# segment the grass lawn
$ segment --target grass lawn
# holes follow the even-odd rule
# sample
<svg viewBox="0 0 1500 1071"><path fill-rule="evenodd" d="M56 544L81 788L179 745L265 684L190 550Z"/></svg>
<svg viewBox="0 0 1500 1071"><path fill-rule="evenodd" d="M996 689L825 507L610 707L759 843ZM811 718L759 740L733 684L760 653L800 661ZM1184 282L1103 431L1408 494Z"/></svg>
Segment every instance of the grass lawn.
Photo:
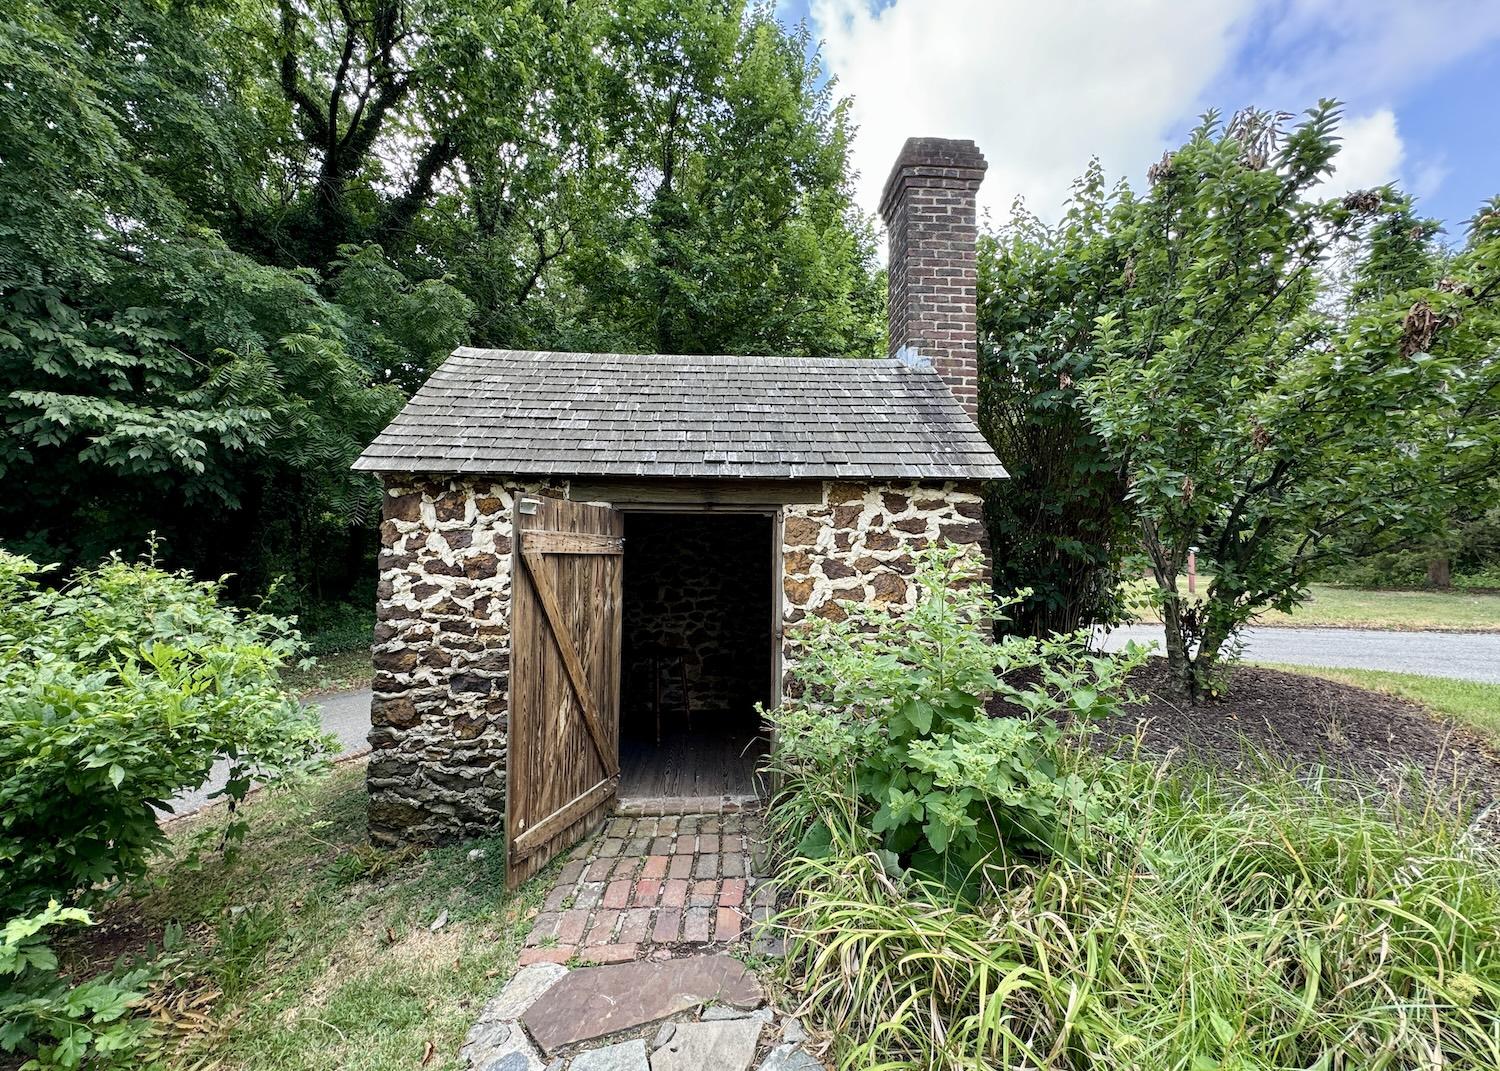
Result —
<svg viewBox="0 0 1500 1071"><path fill-rule="evenodd" d="M313 667L306 669L290 667L283 671L282 678L286 688L304 698L334 692L370 687L372 676L371 654L369 646L365 645L353 650L337 652L320 656Z"/></svg>
<svg viewBox="0 0 1500 1071"><path fill-rule="evenodd" d="M181 924L187 960L186 999L208 993L206 1022L188 1036L179 1066L296 1071L458 1068L457 1049L481 1006L511 972L545 882L532 882L516 896L503 891L504 846L498 838L424 851L377 852L366 844L364 763L346 763L296 796L257 794L245 808L250 824L249 836L233 862L210 853L200 870L175 860L156 867L152 889L99 912L104 925L88 936L101 941L112 923L124 923L138 945L157 940L169 923ZM176 824L173 843L180 854L200 830L212 830L222 811ZM434 933L430 925L446 910L450 920ZM467 854L477 847L485 854L472 862Z"/></svg>
<svg viewBox="0 0 1500 1071"><path fill-rule="evenodd" d="M1261 663L1282 671L1323 678L1394 695L1419 703L1437 714L1469 726L1500 748L1500 685L1394 672L1359 669L1333 669L1300 665Z"/></svg>
<svg viewBox="0 0 1500 1071"><path fill-rule="evenodd" d="M1327 584L1312 584L1310 599L1289 614L1268 611L1257 620L1257 625L1296 627L1339 627L1401 630L1500 631L1500 594L1473 594L1460 592L1367 590ZM1206 590L1211 577L1202 574L1198 578L1198 595ZM1140 620L1159 620L1153 609L1145 608ZM1131 582L1143 591L1149 589L1149 583ZM1180 590L1186 595L1186 578L1179 581Z"/></svg>

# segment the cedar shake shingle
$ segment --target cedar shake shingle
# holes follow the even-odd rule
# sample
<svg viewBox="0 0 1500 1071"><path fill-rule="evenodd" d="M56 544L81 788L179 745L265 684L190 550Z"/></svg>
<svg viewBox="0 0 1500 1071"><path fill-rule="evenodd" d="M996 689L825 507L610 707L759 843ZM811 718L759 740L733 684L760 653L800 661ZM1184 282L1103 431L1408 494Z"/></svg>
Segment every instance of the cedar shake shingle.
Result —
<svg viewBox="0 0 1500 1071"><path fill-rule="evenodd" d="M893 359L866 359L590 354L461 348L448 358L353 465L360 471L603 477L814 479L1003 479L1005 470L941 377L929 367L914 367Z"/></svg>

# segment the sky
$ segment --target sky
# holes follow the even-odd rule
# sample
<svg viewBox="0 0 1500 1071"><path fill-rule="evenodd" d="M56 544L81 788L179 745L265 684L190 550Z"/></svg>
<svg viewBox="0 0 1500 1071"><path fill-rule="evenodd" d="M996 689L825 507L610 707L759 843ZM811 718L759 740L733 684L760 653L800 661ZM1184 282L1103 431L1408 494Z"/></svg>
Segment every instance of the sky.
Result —
<svg viewBox="0 0 1500 1071"><path fill-rule="evenodd" d="M1391 182L1417 196L1419 210L1444 221L1453 242L1480 203L1500 192L1500 0L780 0L777 15L788 24L807 19L839 94L852 97L857 133L853 148L860 205L873 213L881 185L905 137L915 135L972 138L990 161L980 205L996 223L1005 218L1016 196L1045 218L1056 219L1072 182L1097 155L1111 181L1122 176L1140 189L1148 165L1182 140L1209 107L1227 114L1247 105L1299 114L1325 96L1344 102L1343 147L1325 190L1330 194Z"/></svg>

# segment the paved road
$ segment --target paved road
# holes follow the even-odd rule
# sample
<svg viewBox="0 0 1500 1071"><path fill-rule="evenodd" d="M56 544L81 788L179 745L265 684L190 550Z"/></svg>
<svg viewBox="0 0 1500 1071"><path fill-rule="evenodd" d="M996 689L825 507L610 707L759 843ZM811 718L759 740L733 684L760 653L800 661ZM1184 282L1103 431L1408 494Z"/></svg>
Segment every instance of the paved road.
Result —
<svg viewBox="0 0 1500 1071"><path fill-rule="evenodd" d="M1244 659L1328 667L1385 670L1500 684L1500 634L1413 632L1325 628L1310 629L1278 628L1251 628L1244 631ZM1115 630L1104 642L1105 649L1116 649L1128 640L1162 643L1163 631L1160 625L1137 625Z"/></svg>
<svg viewBox="0 0 1500 1071"><path fill-rule="evenodd" d="M340 757L360 752L368 748L367 737L370 727L370 712L371 694L369 690L335 694L313 701L321 709L323 729L338 736L341 746ZM173 800L173 810L178 816L196 811L207 804L209 794L222 787L229 771L227 760L217 763L206 784L195 791L181 795Z"/></svg>

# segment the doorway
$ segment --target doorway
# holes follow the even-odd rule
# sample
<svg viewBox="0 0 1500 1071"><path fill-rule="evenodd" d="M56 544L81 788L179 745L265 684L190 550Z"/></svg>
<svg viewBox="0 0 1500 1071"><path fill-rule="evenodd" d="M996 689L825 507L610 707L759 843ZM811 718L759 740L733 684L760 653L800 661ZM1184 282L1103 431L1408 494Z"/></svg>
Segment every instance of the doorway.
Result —
<svg viewBox="0 0 1500 1071"><path fill-rule="evenodd" d="M759 794L757 769L768 742L755 704L771 705L775 675L776 609L773 542L774 516L763 513L628 511L624 513L625 554L624 565L619 797L627 799L730 797L747 801Z"/></svg>

